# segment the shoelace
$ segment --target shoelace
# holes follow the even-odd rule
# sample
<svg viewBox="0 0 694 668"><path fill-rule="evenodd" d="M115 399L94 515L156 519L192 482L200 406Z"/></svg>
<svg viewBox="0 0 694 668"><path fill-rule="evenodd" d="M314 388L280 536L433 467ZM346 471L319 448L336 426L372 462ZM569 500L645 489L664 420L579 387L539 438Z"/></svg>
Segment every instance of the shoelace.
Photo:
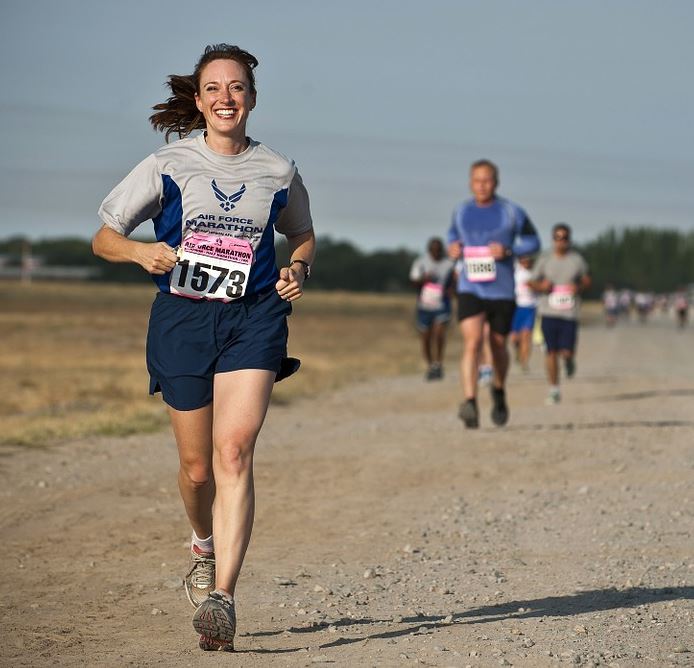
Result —
<svg viewBox="0 0 694 668"><path fill-rule="evenodd" d="M215 561L214 557L207 557L193 553L193 565L189 574L192 586L202 589L212 587L214 583L215 567Z"/></svg>

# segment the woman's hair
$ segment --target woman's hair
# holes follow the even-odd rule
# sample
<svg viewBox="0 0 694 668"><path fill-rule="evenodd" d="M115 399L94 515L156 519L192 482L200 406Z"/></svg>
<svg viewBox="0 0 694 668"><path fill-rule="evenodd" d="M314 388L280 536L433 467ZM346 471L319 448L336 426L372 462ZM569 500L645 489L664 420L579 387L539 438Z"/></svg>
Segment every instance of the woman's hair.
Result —
<svg viewBox="0 0 694 668"><path fill-rule="evenodd" d="M169 75L167 82L172 94L166 101L152 106L155 113L150 116L149 120L155 130L165 132L166 142L172 133L177 133L179 138L183 138L196 129L204 129L206 126L204 118L197 108L195 101L195 94L200 92L200 78L203 68L209 63L215 60L224 59L234 60L243 66L249 82L251 93L256 94L254 69L258 64L258 60L251 54L237 46L222 43L207 46L195 67L193 74L189 75Z"/></svg>

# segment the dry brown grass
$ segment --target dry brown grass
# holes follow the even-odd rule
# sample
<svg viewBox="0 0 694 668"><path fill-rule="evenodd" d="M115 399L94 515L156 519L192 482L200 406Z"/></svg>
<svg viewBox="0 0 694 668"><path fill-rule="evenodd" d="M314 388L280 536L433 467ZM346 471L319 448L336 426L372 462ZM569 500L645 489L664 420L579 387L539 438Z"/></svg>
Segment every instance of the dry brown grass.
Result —
<svg viewBox="0 0 694 668"><path fill-rule="evenodd" d="M0 320L3 345L0 351L0 444L44 445L60 440L97 434L120 435L158 429L168 422L161 399L149 397L144 348L149 309L155 287L73 283L67 284L35 283L31 285L4 282ZM413 299L407 296L396 296L309 292L296 306L290 322L290 353L303 359L301 374L277 386L272 400L284 403L369 377L417 371L419 367L419 351L412 320Z"/></svg>
<svg viewBox="0 0 694 668"><path fill-rule="evenodd" d="M35 283L28 286L6 281L2 285L0 328L3 343L0 353L0 444L45 445L62 440L98 434L119 435L157 430L169 421L160 397L149 397L144 348L149 310L155 287L102 284L58 283ZM380 295L334 292L309 292L297 303L290 321L290 354L302 358L301 373L277 386L272 401L282 403L374 377L417 372L421 367L419 346L413 320L414 298L407 295ZM448 349L450 369L459 350L459 335L451 326ZM600 306L593 304L583 309L587 321L600 320Z"/></svg>

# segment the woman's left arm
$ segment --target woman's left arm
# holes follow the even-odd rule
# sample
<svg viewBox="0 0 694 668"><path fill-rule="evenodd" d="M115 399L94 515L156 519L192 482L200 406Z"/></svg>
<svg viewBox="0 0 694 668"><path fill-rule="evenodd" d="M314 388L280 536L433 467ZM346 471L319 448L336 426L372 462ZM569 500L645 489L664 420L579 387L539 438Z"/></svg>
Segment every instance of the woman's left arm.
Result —
<svg viewBox="0 0 694 668"><path fill-rule="evenodd" d="M307 232L294 236L287 236L290 260L289 265L280 269L280 277L276 284L276 289L282 298L290 302L300 298L303 294L303 284L310 274L310 268L314 260L316 243L313 228Z"/></svg>

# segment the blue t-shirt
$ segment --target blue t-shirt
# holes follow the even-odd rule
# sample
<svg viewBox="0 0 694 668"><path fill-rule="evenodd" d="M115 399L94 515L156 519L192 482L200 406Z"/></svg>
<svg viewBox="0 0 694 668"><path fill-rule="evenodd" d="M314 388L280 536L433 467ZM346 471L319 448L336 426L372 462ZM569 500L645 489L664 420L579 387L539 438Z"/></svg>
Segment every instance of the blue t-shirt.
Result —
<svg viewBox="0 0 694 668"><path fill-rule="evenodd" d="M536 229L523 209L512 202L497 196L489 206L478 206L473 199L462 202L453 213L451 225L447 237L449 243L457 241L462 244L464 253L477 255L464 258L459 273L457 289L458 293L471 293L482 299L494 299L515 300L514 256L533 254L540 249L540 241ZM502 260L488 262L490 258L484 256L484 248L494 242L501 244L513 253Z"/></svg>

